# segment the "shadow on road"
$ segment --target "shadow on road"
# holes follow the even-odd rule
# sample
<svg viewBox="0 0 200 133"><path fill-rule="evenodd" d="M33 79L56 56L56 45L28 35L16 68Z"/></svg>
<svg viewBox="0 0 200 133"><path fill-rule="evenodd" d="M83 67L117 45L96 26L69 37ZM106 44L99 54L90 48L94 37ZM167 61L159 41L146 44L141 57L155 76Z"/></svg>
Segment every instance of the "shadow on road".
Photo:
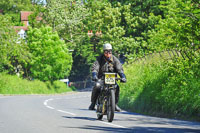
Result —
<svg viewBox="0 0 200 133"><path fill-rule="evenodd" d="M144 124L158 124L169 125L184 126L190 126L192 125L194 127L200 127L200 123L198 122L187 121L174 119L164 118L149 116L139 114L130 112L122 111L124 112L117 112L118 114L131 115L128 117L130 121L136 121L140 122ZM118 120L121 121L123 121L123 119ZM200 131L198 132L200 133Z"/></svg>
<svg viewBox="0 0 200 133"><path fill-rule="evenodd" d="M115 121L121 121L128 122L128 123L132 122L136 124L136 126L132 125L134 126L127 128L121 128L102 126L97 126L87 125L83 125L83 127L63 127L66 128L77 128L86 130L87 133L87 130L100 131L108 132L123 133L143 133L148 132L157 133L187 133L185 132L194 133L200 133L200 129L197 129L200 125L199 123L190 122L186 121L182 121L167 119L153 117L140 115L133 113L123 112L118 113L121 114L132 115L127 119L115 119ZM61 116L64 118L69 119L73 119L91 121L97 121L97 119L96 118L86 117L77 117ZM169 127L158 127L161 125L169 125ZM148 126L149 124L153 126L154 127L150 127ZM190 127L190 129L185 127L189 126ZM191 129L191 125L193 126L193 129ZM144 125L142 126L138 126L138 124L140 125ZM179 127L173 127L175 126L181 126Z"/></svg>
<svg viewBox="0 0 200 133"><path fill-rule="evenodd" d="M72 119L85 120L95 121L96 119L95 118L87 117L73 117L65 116L61 116L64 118Z"/></svg>
<svg viewBox="0 0 200 133"><path fill-rule="evenodd" d="M135 126L127 128L118 128L112 127L96 126L86 125L83 127L63 127L66 128L76 128L88 130L103 131L109 132L126 133L136 133L134 132L142 133L149 132L156 133L154 132L165 133L183 133L187 132L192 133L200 133L200 130L198 129L190 129L182 127L177 128L173 127L172 128L162 127L149 127L147 126L143 127L139 127ZM191 125L186 121L179 121L175 122L163 121L158 122L150 120L146 120L146 122L143 121L145 121L144 118L141 118L134 121L139 121L145 125L146 124L150 124L152 125L157 124L168 125L169 123L170 127L172 125L176 126L177 125L186 126ZM96 118L86 117L76 117L62 116L63 118L72 119L83 120L94 121L98 120ZM193 124L194 126L194 123Z"/></svg>
<svg viewBox="0 0 200 133"><path fill-rule="evenodd" d="M151 133L149 132L154 133L187 133L185 132L194 133L199 133L200 131L200 130L191 129L183 128L167 128L151 127L139 127L125 128L121 128L109 127L95 126L87 125L84 127L63 127L66 128L74 128L85 129L87 133L88 130L108 132L121 133ZM83 131L84 133L84 130Z"/></svg>

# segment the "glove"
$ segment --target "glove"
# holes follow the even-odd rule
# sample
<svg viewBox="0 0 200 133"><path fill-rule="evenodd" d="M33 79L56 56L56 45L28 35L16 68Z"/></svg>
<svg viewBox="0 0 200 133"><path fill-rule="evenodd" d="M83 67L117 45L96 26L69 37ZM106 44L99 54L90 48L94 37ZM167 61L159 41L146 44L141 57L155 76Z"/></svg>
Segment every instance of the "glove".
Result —
<svg viewBox="0 0 200 133"><path fill-rule="evenodd" d="M121 82L126 83L126 78L121 78Z"/></svg>
<svg viewBox="0 0 200 133"><path fill-rule="evenodd" d="M121 82L125 83L126 81L126 77L124 73L119 73L120 79L121 77Z"/></svg>
<svg viewBox="0 0 200 133"><path fill-rule="evenodd" d="M97 81L98 80L97 75L97 73L96 72L92 72L92 81Z"/></svg>

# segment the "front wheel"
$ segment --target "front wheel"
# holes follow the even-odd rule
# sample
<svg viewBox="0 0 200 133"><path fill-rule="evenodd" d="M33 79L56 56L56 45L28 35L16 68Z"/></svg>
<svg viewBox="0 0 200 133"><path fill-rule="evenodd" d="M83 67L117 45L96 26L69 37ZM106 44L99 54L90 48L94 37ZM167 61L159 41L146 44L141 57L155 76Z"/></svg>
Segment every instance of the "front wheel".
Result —
<svg viewBox="0 0 200 133"><path fill-rule="evenodd" d="M100 104L101 104L100 101L101 100L100 97L100 95L97 99L97 105L96 103L97 107L97 113L96 111L97 115L97 119L100 120L102 120L103 116L102 112L102 108Z"/></svg>
<svg viewBox="0 0 200 133"><path fill-rule="evenodd" d="M97 118L98 120L102 120L103 116L102 114L97 114Z"/></svg>
<svg viewBox="0 0 200 133"><path fill-rule="evenodd" d="M114 117L115 107L115 93L113 89L112 91L111 89L110 94L108 97L107 110L107 118L108 122L112 122Z"/></svg>

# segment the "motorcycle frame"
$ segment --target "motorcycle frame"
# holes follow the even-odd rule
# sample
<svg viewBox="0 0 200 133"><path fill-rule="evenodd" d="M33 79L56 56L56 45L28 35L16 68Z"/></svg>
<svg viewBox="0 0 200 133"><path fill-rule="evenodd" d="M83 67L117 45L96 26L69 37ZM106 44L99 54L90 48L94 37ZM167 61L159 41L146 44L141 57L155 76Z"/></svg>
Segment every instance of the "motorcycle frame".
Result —
<svg viewBox="0 0 200 133"><path fill-rule="evenodd" d="M106 115L107 113L107 109L106 111L107 107L107 103L108 97L110 94L112 89L113 91L113 88L115 92L115 89L116 83L113 85L106 84L104 83L105 84L101 87L101 91L98 98L98 100L100 96L101 97L101 101L98 102L101 102L99 106L99 103L97 103L97 107L98 109L98 105L101 109L99 109L103 112L98 112L100 110L97 109L97 113L100 113L100 115ZM105 103L102 103L102 99L103 101Z"/></svg>

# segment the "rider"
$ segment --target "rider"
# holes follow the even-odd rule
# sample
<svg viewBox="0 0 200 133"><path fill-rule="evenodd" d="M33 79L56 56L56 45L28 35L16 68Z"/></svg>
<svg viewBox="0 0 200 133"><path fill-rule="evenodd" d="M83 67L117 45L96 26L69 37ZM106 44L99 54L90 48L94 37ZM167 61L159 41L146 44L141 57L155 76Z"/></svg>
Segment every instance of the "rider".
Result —
<svg viewBox="0 0 200 133"><path fill-rule="evenodd" d="M104 54L99 56L95 62L94 63L92 67L92 80L95 81L95 84L92 91L91 100L91 105L89 106L89 110L94 110L95 108L95 104L98 96L100 92L101 83L97 80L102 78L104 72L113 72L118 73L121 78L121 82L126 82L126 77L123 70L122 65L118 59L113 55L112 54L112 45L108 43L107 43L103 45ZM115 99L116 105L115 110L119 112L122 110L117 106L117 105L119 98L119 87L117 84L115 95Z"/></svg>

